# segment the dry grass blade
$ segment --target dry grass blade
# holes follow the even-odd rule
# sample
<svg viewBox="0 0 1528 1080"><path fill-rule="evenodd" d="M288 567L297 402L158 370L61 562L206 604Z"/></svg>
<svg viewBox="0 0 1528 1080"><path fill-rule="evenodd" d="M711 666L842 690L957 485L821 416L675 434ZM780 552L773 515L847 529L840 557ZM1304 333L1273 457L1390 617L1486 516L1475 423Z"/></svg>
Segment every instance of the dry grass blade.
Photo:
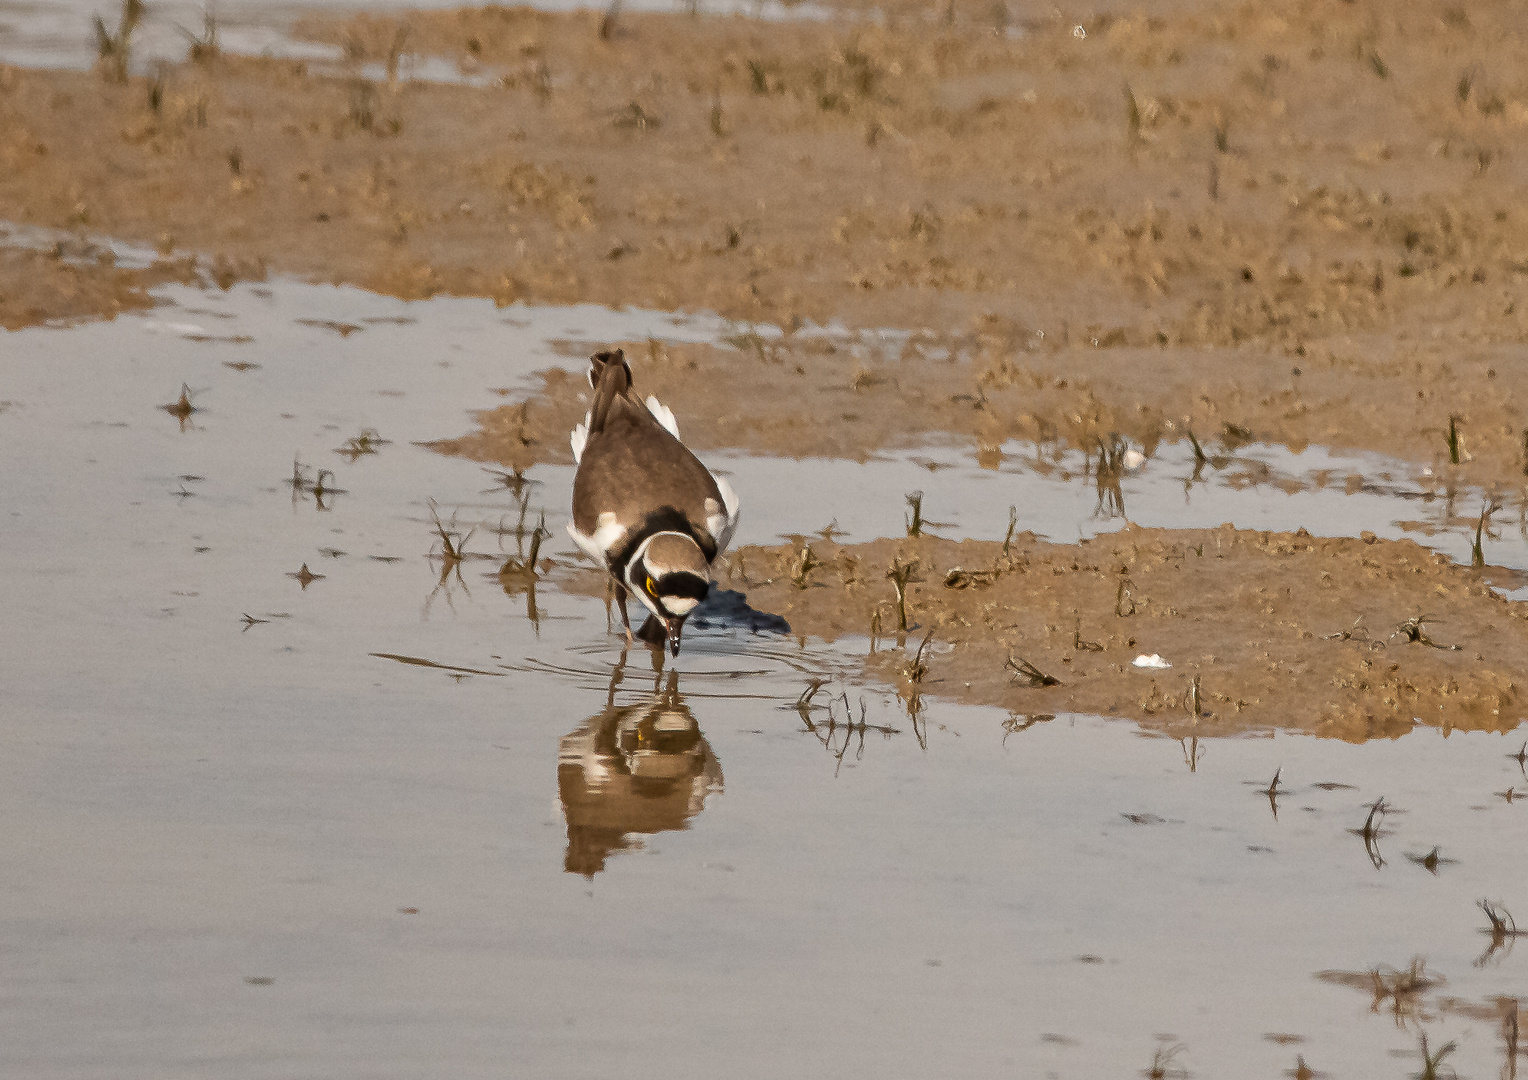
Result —
<svg viewBox="0 0 1528 1080"><path fill-rule="evenodd" d="M208 5L204 11L202 35L199 37L178 24L175 29L186 39L188 44L187 59L193 62L203 63L218 58L220 50L218 42L217 25L214 0L209 0Z"/></svg>
<svg viewBox="0 0 1528 1080"><path fill-rule="evenodd" d="M804 590L809 586L809 575L823 564L811 547L807 545L800 549L792 559L790 566L790 581L795 588Z"/></svg>
<svg viewBox="0 0 1528 1080"><path fill-rule="evenodd" d="M1409 643L1417 643L1442 650L1455 651L1461 650L1463 646L1439 644L1428 637L1424 628L1428 622L1433 621L1432 616L1419 614L1399 624L1391 636L1391 641L1398 637Z"/></svg>
<svg viewBox="0 0 1528 1080"><path fill-rule="evenodd" d="M1060 685L1060 680L1041 671L1024 658L1010 655L1005 666L1014 672L1014 677L1024 679L1030 687L1040 688Z"/></svg>
<svg viewBox="0 0 1528 1080"><path fill-rule="evenodd" d="M1508 938L1528 935L1528 929L1520 929L1516 926L1514 918L1505 908L1483 899L1476 903L1485 914L1490 924L1489 928L1482 931L1495 937Z"/></svg>
<svg viewBox="0 0 1528 1080"><path fill-rule="evenodd" d="M1383 833L1382 822L1385 815L1394 809L1385 801L1383 796L1370 805L1363 827L1356 829L1350 829L1349 832L1362 838L1364 842L1366 852L1375 868L1380 870L1386 863L1378 848L1378 840Z"/></svg>
<svg viewBox="0 0 1528 1080"><path fill-rule="evenodd" d="M1519 1024L1518 1015L1520 1007L1517 998L1498 999L1503 1011L1502 1032L1506 1062L1502 1072L1503 1080L1517 1080L1517 1059L1519 1055Z"/></svg>
<svg viewBox="0 0 1528 1080"><path fill-rule="evenodd" d="M528 536L528 549L523 556L509 556L498 571L501 578L510 577L535 579L538 575L539 552L544 539L550 538L552 534L545 526L544 510L539 517L538 523Z"/></svg>
<svg viewBox="0 0 1528 1080"><path fill-rule="evenodd" d="M904 632L909 629L906 606L906 589L918 567L916 560L904 564L898 557L893 563L886 576L892 581L895 589L898 620L898 630Z"/></svg>
<svg viewBox="0 0 1528 1080"><path fill-rule="evenodd" d="M1427 1034L1423 1031L1420 1035L1420 1052L1423 1062L1423 1069L1419 1076L1419 1080L1441 1080L1439 1069L1444 1059L1457 1050L1457 1043L1453 1041L1446 1043L1434 1053L1429 1052ZM1449 1068L1448 1073L1449 1077L1458 1077L1453 1069Z"/></svg>
<svg viewBox="0 0 1528 1080"><path fill-rule="evenodd" d="M603 41L609 41L616 35L617 21L621 8L622 0L611 0L610 4L604 13L599 23L598 34L599 39Z"/></svg>
<svg viewBox="0 0 1528 1080"><path fill-rule="evenodd" d="M627 106L616 114L613 123L616 127L645 133L649 130L655 130L661 126L661 121L656 115L646 112L637 101L631 100Z"/></svg>
<svg viewBox="0 0 1528 1080"><path fill-rule="evenodd" d="M1393 1018L1399 1027L1415 1019L1419 996L1424 992L1441 984L1443 980L1427 971L1426 962L1422 957L1414 957L1407 968L1403 970L1387 967L1375 967L1368 972L1374 1000L1371 1008L1377 1012L1388 1000Z"/></svg>
<svg viewBox="0 0 1528 1080"><path fill-rule="evenodd" d="M825 679L819 677L811 679L806 687L796 700L793 706L801 716L808 729L815 729L810 717L811 701L826 683Z"/></svg>
<svg viewBox="0 0 1528 1080"><path fill-rule="evenodd" d="M475 532L475 528L462 535L456 527L455 515L453 515L449 528L440 519L437 506L432 498L429 503L432 522L441 544L440 558L450 567L465 558L465 546Z"/></svg>
<svg viewBox="0 0 1528 1080"><path fill-rule="evenodd" d="M925 635L912 658L903 665L902 673L910 682L919 683L926 677L928 670L925 656L930 644L932 635L932 628Z"/></svg>
<svg viewBox="0 0 1528 1080"><path fill-rule="evenodd" d="M922 512L923 491L915 491L905 495L904 498L911 510L911 514L905 516L906 530L906 535L911 538L921 536L923 531L924 523Z"/></svg>
<svg viewBox="0 0 1528 1080"><path fill-rule="evenodd" d="M1482 541L1484 536L1490 536L1488 524L1492 515L1501 509L1500 504L1491 499L1483 505L1477 524L1472 543L1472 568L1481 569L1485 566Z"/></svg>
<svg viewBox="0 0 1528 1080"><path fill-rule="evenodd" d="M998 578L999 574L997 570L967 570L958 566L952 568L947 572L943 582L944 588L959 590L973 587L981 588L992 585Z"/></svg>
<svg viewBox="0 0 1528 1080"><path fill-rule="evenodd" d="M1122 578L1118 585L1115 609L1115 615L1119 617L1129 617L1134 615L1137 609L1133 594L1133 583L1127 578Z"/></svg>
<svg viewBox="0 0 1528 1080"><path fill-rule="evenodd" d="M1201 676L1195 675L1186 693L1184 702L1186 710L1191 717L1197 719L1204 715L1202 708L1200 684Z"/></svg>
<svg viewBox="0 0 1528 1080"><path fill-rule="evenodd" d="M130 39L146 10L142 0L124 0L116 33L109 32L101 16L97 14L92 18L98 59L107 78L116 82L125 82L128 74L130 54Z"/></svg>

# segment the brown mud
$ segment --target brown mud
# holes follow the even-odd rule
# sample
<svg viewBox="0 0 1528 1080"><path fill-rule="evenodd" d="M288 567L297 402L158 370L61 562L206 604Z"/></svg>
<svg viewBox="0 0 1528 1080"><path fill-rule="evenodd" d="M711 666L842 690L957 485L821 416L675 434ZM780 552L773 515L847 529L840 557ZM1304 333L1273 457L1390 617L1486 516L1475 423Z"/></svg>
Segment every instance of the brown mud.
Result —
<svg viewBox="0 0 1528 1080"><path fill-rule="evenodd" d="M1445 729L1508 731L1520 724L1528 670L1528 603L1505 601L1476 574L1409 541L1258 532L1222 527L1209 530L1128 529L1074 545L1051 544L1022 533L1008 542L952 541L929 536L846 545L816 538L778 547L746 547L725 555L718 582L746 592L751 606L785 615L795 634L833 640L848 636L869 639L867 669L891 681L912 709L921 695L1008 707L1017 717L1070 711L1128 717L1178 736L1227 734L1278 728L1355 741L1401 735L1419 724ZM1165 671L1134 667L1135 658L1156 653L1173 666ZM905 631L900 630L894 571L905 577ZM599 588L597 574L588 570L583 587Z"/></svg>
<svg viewBox="0 0 1528 1080"><path fill-rule="evenodd" d="M45 250L0 246L0 328L13 330L32 325L114 315L122 311L152 307L154 302L148 290L167 281L183 281L193 274L191 266L184 262L159 262L148 268L119 267L109 252L84 245L61 243Z"/></svg>
<svg viewBox="0 0 1528 1080"><path fill-rule="evenodd" d="M1453 416L1468 476L1485 483L1522 482L1528 267L1520 136L1528 120L1528 41L1511 5L1406 3L1176 4L1150 16L1101 14L1079 22L979 3L884 7L874 21L854 10L827 24L648 14L555 14L501 8L308 21L300 35L345 46L350 73L324 74L298 62L219 57L117 82L99 73L0 71L0 218L128 238L223 260L415 297L438 293L699 309L787 328L825 322L924 331L928 351L958 360L817 354L799 340L755 357L719 353L702 361L722 377L686 380L666 397L681 414L727 413L734 367L759 364L747 411L780 430L749 435L780 453L800 452L790 428L865 423L834 438L856 454L923 432L951 430L979 441L1051 429L1080 441L1114 430L1145 443L1172 426L1438 460ZM445 57L484 86L362 78L365 62L393 72L410 56Z"/></svg>

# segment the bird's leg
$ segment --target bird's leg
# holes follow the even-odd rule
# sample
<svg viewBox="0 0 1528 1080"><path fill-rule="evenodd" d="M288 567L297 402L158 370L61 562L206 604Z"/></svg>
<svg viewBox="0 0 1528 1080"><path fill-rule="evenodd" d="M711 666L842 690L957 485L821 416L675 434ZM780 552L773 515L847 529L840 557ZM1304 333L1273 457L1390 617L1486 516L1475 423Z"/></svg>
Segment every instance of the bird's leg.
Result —
<svg viewBox="0 0 1528 1080"><path fill-rule="evenodd" d="M629 620L627 609L628 590L623 583L616 582L615 587L616 604L620 612L626 639L628 645L632 644L634 639Z"/></svg>

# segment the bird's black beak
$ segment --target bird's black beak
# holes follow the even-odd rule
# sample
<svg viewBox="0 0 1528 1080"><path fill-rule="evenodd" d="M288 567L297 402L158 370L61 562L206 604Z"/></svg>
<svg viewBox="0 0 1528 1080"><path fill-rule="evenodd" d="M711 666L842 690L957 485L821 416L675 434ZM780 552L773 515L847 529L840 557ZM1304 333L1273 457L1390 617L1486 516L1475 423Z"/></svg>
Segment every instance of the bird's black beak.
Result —
<svg viewBox="0 0 1528 1080"><path fill-rule="evenodd" d="M677 657L680 650L681 636L684 619L671 617L665 620L667 631L667 644L671 656Z"/></svg>

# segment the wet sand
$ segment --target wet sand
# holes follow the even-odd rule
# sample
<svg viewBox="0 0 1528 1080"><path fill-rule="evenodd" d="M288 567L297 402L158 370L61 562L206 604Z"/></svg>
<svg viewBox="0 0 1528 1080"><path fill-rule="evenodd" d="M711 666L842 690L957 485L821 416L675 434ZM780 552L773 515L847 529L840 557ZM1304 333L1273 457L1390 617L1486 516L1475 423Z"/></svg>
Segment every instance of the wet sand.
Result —
<svg viewBox="0 0 1528 1080"><path fill-rule="evenodd" d="M345 47L350 69L327 73L293 61L222 58L115 83L98 74L7 69L0 76L0 218L113 235L221 259L231 275L255 266L412 297L441 293L707 310L785 328L826 322L927 332L927 350L959 361L819 355L792 343L773 356L716 356L717 380L692 379L669 395L680 412L731 416L732 367L763 363L747 408L773 453L797 453L799 429L858 423L840 442L857 454L925 432L1057 434L1081 444L1113 430L1144 443L1173 430L1386 451L1426 465L1446 459L1451 416L1462 470L1480 482L1522 483L1525 278L1522 162L1510 151L1528 108L1511 72L1524 66L1523 32L1506 8L1456 9L1421 3L1298 8L1272 14L1252 7L1198 2L1150 16L1102 14L1080 22L968 4L811 24L678 15L622 14L602 37L600 16L505 9L306 21L299 34ZM478 86L389 80L412 57L442 58Z"/></svg>
<svg viewBox="0 0 1528 1080"><path fill-rule="evenodd" d="M195 280L194 263L186 260L162 261L148 268L119 267L110 253L87 243L61 243L45 250L0 246L0 328L11 330L38 324L113 316L123 311L147 308L155 303L149 291L167 281Z"/></svg>
<svg viewBox="0 0 1528 1080"><path fill-rule="evenodd" d="M1128 529L1074 545L1051 544L1020 534L1007 543L943 540L930 536L847 545L811 538L777 547L745 547L727 556L722 584L747 591L751 604L785 615L795 633L828 639L869 639L866 669L896 686L911 709L922 694L1004 707L1017 715L1078 712L1127 717L1182 738L1284 728L1352 741L1396 737L1418 726L1507 732L1521 723L1522 687L1528 684L1528 603L1505 601L1471 571L1410 542L1234 530ZM1136 668L1135 659L1156 654L1171 665L1169 669ZM905 601L899 613L894 572L905 578Z"/></svg>

